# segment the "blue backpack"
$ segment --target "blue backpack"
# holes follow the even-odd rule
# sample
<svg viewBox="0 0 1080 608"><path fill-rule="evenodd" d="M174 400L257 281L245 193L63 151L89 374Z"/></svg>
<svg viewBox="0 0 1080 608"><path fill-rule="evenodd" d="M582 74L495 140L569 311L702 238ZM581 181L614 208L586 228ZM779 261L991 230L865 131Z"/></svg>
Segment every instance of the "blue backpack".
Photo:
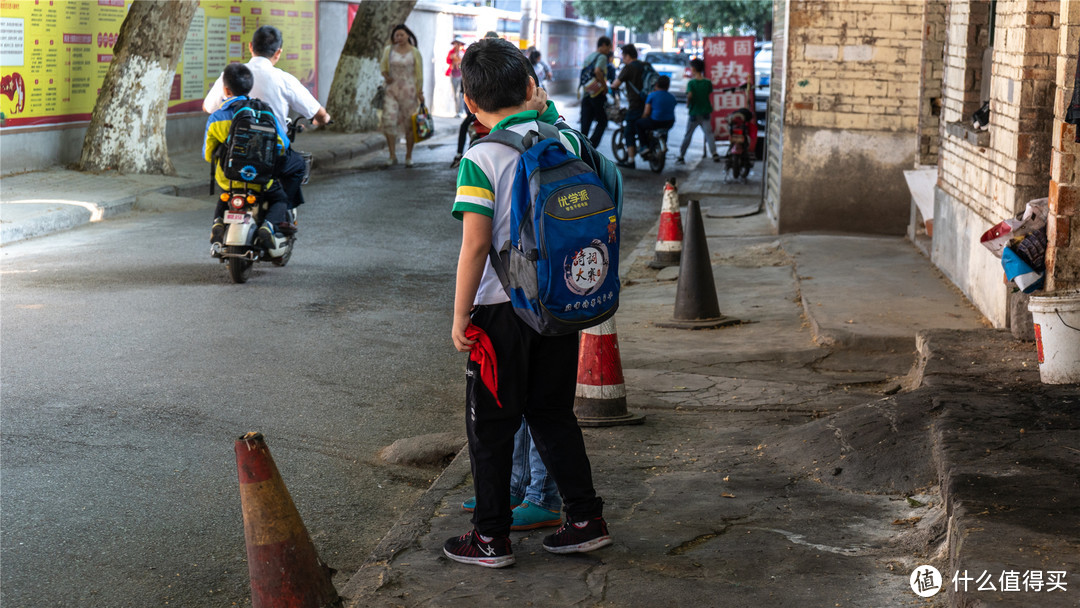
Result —
<svg viewBox="0 0 1080 608"><path fill-rule="evenodd" d="M490 255L491 262L519 317L541 335L563 335L597 325L613 316L618 306L620 284L618 271L620 210L597 173L560 143L558 128L538 122L538 130L523 136L508 130L495 131L476 143L502 143L520 153L512 189L510 221L510 239L498 250L493 246Z"/></svg>

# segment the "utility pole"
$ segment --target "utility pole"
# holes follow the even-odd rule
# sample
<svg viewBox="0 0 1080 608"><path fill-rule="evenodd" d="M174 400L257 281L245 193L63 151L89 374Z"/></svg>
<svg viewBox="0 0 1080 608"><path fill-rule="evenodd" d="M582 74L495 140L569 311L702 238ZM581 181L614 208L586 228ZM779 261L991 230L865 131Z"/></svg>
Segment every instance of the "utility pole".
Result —
<svg viewBox="0 0 1080 608"><path fill-rule="evenodd" d="M534 44L533 28L536 20L536 0L522 0L521 5L521 14L519 38L519 48L525 50Z"/></svg>

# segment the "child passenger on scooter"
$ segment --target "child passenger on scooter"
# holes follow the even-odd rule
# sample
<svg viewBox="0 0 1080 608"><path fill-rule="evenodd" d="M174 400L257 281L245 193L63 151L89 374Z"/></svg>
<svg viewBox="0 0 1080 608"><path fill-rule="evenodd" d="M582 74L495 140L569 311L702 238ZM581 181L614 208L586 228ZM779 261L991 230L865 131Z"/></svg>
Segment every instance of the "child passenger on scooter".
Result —
<svg viewBox="0 0 1080 608"><path fill-rule="evenodd" d="M654 91L647 95L643 116L636 123L637 135L642 147L642 157L648 159L652 152L653 140L652 131L659 129L667 129L674 125L676 99L668 90L670 86L670 77L661 75L657 80Z"/></svg>
<svg viewBox="0 0 1080 608"><path fill-rule="evenodd" d="M228 139L234 114L247 97L253 85L253 74L245 64L233 63L225 67L223 74L223 83L226 98L218 109L209 116L205 131L204 158L215 165L215 182L226 192L233 188L262 192L268 205L263 226L258 230L257 237L263 244L273 243L273 233L288 233L291 227L286 220L288 198L278 181L270 181L264 186L242 182L232 182L225 177L221 163L215 158L214 151ZM215 209L211 237L211 244L221 244L225 233L224 216L228 202L219 198ZM274 120L281 152L288 149L290 141L275 116Z"/></svg>

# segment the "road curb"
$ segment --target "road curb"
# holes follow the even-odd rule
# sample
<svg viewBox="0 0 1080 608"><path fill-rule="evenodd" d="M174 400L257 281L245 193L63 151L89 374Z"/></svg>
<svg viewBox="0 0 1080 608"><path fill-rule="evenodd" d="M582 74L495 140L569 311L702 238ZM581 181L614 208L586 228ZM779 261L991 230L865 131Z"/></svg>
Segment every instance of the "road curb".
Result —
<svg viewBox="0 0 1080 608"><path fill-rule="evenodd" d="M400 555L418 546L418 539L429 529L431 520L449 492L462 485L471 473L467 444L420 497L407 509L382 539L361 567L342 588L341 594L346 600L346 606L355 607L367 605L360 602L366 595L377 591L388 582L391 563Z"/></svg>

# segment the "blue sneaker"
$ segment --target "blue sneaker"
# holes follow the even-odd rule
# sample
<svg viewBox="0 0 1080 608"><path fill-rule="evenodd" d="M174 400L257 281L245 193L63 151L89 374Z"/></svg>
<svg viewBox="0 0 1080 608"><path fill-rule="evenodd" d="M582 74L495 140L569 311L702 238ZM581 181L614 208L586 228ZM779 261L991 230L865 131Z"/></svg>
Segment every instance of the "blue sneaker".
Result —
<svg viewBox="0 0 1080 608"><path fill-rule="evenodd" d="M472 512L475 510L476 502L476 498L474 495L462 503L462 510L468 512ZM515 495L511 494L510 498L511 504L511 509L513 509L523 502L523 498Z"/></svg>
<svg viewBox="0 0 1080 608"><path fill-rule="evenodd" d="M511 529L513 531L529 530L544 527L559 526L562 522L559 511L551 511L525 501L512 510L513 519Z"/></svg>

